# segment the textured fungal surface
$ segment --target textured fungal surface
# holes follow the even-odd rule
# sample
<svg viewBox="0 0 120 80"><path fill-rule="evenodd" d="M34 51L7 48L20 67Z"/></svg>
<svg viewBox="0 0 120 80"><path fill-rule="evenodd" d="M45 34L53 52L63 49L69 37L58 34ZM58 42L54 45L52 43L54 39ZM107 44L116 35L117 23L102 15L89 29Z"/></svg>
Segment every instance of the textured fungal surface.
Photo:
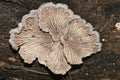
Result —
<svg viewBox="0 0 120 80"><path fill-rule="evenodd" d="M99 40L99 35L97 31L93 31L93 28L91 24L86 22L86 21L79 16L74 14L68 7L67 5L58 3L59 4L47 3L46 3L42 5L37 9L35 10L31 10L31 12L23 17L21 23L19 23L17 28L11 30L10 33L10 37L9 41L12 46L13 49L18 50L19 47L19 53L22 59L24 59L24 62L30 64L37 58L39 63L44 65L49 68L52 72L56 74L60 74L64 75L66 72L70 70L71 66L71 65L80 64L82 63L82 58L85 57L89 56L92 54L97 52L101 50L101 44Z"/></svg>

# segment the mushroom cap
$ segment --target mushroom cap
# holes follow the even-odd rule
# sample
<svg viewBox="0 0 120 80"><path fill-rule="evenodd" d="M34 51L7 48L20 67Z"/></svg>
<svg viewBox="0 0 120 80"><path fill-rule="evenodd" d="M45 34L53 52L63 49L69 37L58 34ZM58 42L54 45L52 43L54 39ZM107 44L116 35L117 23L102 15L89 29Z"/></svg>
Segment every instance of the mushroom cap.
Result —
<svg viewBox="0 0 120 80"><path fill-rule="evenodd" d="M93 26L89 23L88 23L83 19L79 16L74 14L68 7L67 5L58 3L59 4L53 4L51 1L50 3L46 3L42 5L37 9L35 10L30 10L32 11L24 16L23 17L21 23L19 23L17 28L13 29L11 29L10 33L10 37L9 42L12 46L13 49L18 50L19 47L19 53L22 59L25 61L23 62L31 64L37 57L39 63L44 65L54 73L56 74L60 74L64 75L66 72L70 70L71 66L71 65L80 64L82 63L82 58L88 56L101 50L101 47L102 45L99 40L99 34L97 31L93 31Z"/></svg>
<svg viewBox="0 0 120 80"><path fill-rule="evenodd" d="M120 22L118 22L115 24L115 28L119 31L120 31Z"/></svg>

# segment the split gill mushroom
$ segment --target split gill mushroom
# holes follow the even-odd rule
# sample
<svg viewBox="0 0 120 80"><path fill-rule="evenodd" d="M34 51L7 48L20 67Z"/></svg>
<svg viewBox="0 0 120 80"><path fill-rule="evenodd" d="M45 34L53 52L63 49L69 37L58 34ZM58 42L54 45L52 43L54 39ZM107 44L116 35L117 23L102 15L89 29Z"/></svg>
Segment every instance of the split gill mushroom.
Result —
<svg viewBox="0 0 120 80"><path fill-rule="evenodd" d="M59 3L55 4L51 2L47 3L45 3L41 5L38 9L34 10L31 10L30 13L23 16L21 23L19 23L17 28L13 29L10 30L10 37L9 42L11 45L13 49L18 50L19 47L19 53L24 62L30 64L37 58L39 63L45 65L49 69L55 74L60 74L64 75L66 72L70 70L72 65L81 64L82 62L82 58L85 57L90 56L90 55L99 51L101 51L101 43L99 40L99 34L98 32L93 30L93 26L89 23L88 23L83 19L79 16L74 14L72 10L69 9L67 5Z"/></svg>

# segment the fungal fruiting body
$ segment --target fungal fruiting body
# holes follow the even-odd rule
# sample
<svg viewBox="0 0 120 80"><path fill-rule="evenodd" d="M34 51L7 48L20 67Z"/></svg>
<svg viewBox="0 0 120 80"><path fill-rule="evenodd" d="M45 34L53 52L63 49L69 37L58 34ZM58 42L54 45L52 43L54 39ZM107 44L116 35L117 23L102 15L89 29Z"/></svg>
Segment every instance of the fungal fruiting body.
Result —
<svg viewBox="0 0 120 80"><path fill-rule="evenodd" d="M120 31L120 22L117 22L115 25L116 30Z"/></svg>
<svg viewBox="0 0 120 80"><path fill-rule="evenodd" d="M99 35L97 31L93 31L93 28L91 24L86 22L86 21L79 16L74 14L68 7L67 5L58 3L59 4L53 4L51 1L50 3L46 3L42 5L37 9L35 10L31 10L31 12L23 17L21 23L19 23L17 28L11 30L10 33L10 37L9 41L13 48L17 51L19 47L19 53L25 63L31 63L37 58L39 63L44 65L48 67L52 72L56 74L60 74L64 75L66 72L70 70L71 66L71 65L80 64L82 63L82 58L88 56L89 56L93 53L95 53L101 50L101 44L99 40Z"/></svg>

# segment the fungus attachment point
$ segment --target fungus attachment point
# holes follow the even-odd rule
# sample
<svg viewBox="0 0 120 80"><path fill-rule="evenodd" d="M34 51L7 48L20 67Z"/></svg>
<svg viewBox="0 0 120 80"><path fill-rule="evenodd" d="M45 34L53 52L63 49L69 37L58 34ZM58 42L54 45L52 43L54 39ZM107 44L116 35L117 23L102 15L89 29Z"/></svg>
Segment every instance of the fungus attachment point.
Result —
<svg viewBox="0 0 120 80"><path fill-rule="evenodd" d="M56 74L60 74L64 75L66 72L70 70L71 66L71 65L80 64L82 63L82 58L88 56L89 56L93 53L95 53L101 50L101 44L99 40L99 35L97 31L93 31L93 28L91 24L86 22L85 20L80 18L79 16L74 14L70 9L68 9L67 5L63 4L53 4L51 1L50 3L46 3L40 6L39 9L35 10L33 10L28 14L24 16L23 17L21 23L18 24L18 28L12 29L10 32L10 37L9 42L15 50L18 50L19 47L19 53L22 59L24 59L24 62L27 63L31 64L36 58L38 58L38 62L48 67L52 72Z"/></svg>

